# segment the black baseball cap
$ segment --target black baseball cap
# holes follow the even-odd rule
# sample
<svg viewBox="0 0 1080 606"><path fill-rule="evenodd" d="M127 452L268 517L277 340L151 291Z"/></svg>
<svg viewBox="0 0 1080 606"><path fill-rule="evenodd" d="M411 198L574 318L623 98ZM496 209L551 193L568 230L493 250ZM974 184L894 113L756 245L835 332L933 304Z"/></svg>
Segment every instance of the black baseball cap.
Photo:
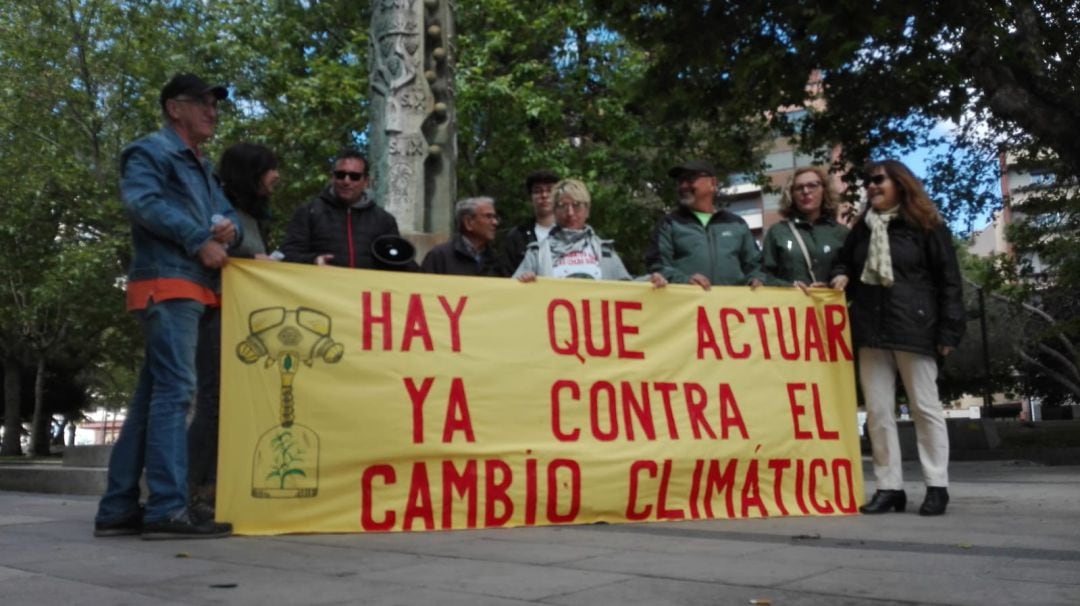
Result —
<svg viewBox="0 0 1080 606"><path fill-rule="evenodd" d="M219 85L211 85L196 75L188 73L175 74L172 79L161 89L160 102L163 109L167 100L185 95L195 97L200 97L207 93L213 93L218 100L222 100L228 97L228 92L225 86Z"/></svg>
<svg viewBox="0 0 1080 606"><path fill-rule="evenodd" d="M532 188L535 184L556 183L560 180L559 176L547 169L535 171L529 174L526 179L526 192L531 193Z"/></svg>
<svg viewBox="0 0 1080 606"><path fill-rule="evenodd" d="M678 178L682 175L687 173L698 174L703 174L716 177L716 169L712 164L704 160L690 160L670 169L668 173L671 178Z"/></svg>

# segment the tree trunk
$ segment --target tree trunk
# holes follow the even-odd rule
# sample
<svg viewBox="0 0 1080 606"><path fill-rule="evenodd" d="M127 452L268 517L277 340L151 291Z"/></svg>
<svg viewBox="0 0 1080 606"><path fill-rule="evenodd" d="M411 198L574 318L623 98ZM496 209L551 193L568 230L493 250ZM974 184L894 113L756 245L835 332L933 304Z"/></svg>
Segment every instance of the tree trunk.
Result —
<svg viewBox="0 0 1080 606"><path fill-rule="evenodd" d="M4 360L4 438L0 448L0 455L7 456L17 456L22 454L20 439L21 429L20 403L21 397L21 367L13 360Z"/></svg>
<svg viewBox="0 0 1080 606"><path fill-rule="evenodd" d="M31 453L40 456L48 456L50 452L50 432L51 426L50 417L45 410L44 386L45 364L45 359L42 355L38 360L35 374L34 397L34 409L31 432Z"/></svg>
<svg viewBox="0 0 1080 606"><path fill-rule="evenodd" d="M1019 357L1025 362L1037 368L1048 377L1058 383L1073 394L1074 398L1080 398L1080 384L1070 380L1067 376L1049 367L1041 362L1035 357L1027 353L1021 348L1017 346L1016 351Z"/></svg>

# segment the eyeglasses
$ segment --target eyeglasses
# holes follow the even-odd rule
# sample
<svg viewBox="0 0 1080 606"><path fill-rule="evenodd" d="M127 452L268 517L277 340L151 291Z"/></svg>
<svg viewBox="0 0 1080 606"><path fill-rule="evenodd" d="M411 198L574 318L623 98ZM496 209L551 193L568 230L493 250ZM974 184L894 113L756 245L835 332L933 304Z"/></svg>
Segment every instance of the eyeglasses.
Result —
<svg viewBox="0 0 1080 606"><path fill-rule="evenodd" d="M889 178L885 173L881 173L875 175L864 178L863 183L864 187L868 186L871 184L876 185L880 185Z"/></svg>
<svg viewBox="0 0 1080 606"><path fill-rule="evenodd" d="M791 188L795 192L800 192L804 191L811 192L816 191L822 187L822 184L819 182L815 182L811 183L808 183L796 185Z"/></svg>
<svg viewBox="0 0 1080 606"><path fill-rule="evenodd" d="M560 212L564 212L571 209L575 211L580 211L583 209L588 209L589 205L588 203L580 201L574 201L570 203L559 203L554 206L555 211Z"/></svg>
<svg viewBox="0 0 1080 606"><path fill-rule="evenodd" d="M344 180L347 178L352 181L361 181L366 177L366 173L358 172L335 170L333 173L334 178L340 180Z"/></svg>

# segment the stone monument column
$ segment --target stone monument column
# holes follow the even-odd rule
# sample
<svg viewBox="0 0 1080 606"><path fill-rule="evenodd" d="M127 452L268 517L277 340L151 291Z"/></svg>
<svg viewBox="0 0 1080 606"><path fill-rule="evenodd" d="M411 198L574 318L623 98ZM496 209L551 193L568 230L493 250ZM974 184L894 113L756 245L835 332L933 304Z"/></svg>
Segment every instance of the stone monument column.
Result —
<svg viewBox="0 0 1080 606"><path fill-rule="evenodd" d="M417 262L434 244L446 240L452 231L453 205L456 198L456 127L453 80L455 50L453 44L453 3L449 0L374 0L370 40L370 97L371 103L370 158L375 200L395 216L402 232L417 248Z"/></svg>

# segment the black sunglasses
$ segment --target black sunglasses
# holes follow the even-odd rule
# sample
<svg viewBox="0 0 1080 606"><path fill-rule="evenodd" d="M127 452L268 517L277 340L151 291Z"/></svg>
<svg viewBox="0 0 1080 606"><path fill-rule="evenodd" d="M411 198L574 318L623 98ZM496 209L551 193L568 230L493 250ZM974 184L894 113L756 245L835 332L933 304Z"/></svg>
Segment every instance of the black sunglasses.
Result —
<svg viewBox="0 0 1080 606"><path fill-rule="evenodd" d="M863 183L864 187L871 184L876 185L881 185L884 181L888 179L887 175L883 174L879 174L863 178Z"/></svg>
<svg viewBox="0 0 1080 606"><path fill-rule="evenodd" d="M347 178L352 181L359 181L365 178L365 173L360 172L344 171L336 170L332 172L335 179L342 180Z"/></svg>

